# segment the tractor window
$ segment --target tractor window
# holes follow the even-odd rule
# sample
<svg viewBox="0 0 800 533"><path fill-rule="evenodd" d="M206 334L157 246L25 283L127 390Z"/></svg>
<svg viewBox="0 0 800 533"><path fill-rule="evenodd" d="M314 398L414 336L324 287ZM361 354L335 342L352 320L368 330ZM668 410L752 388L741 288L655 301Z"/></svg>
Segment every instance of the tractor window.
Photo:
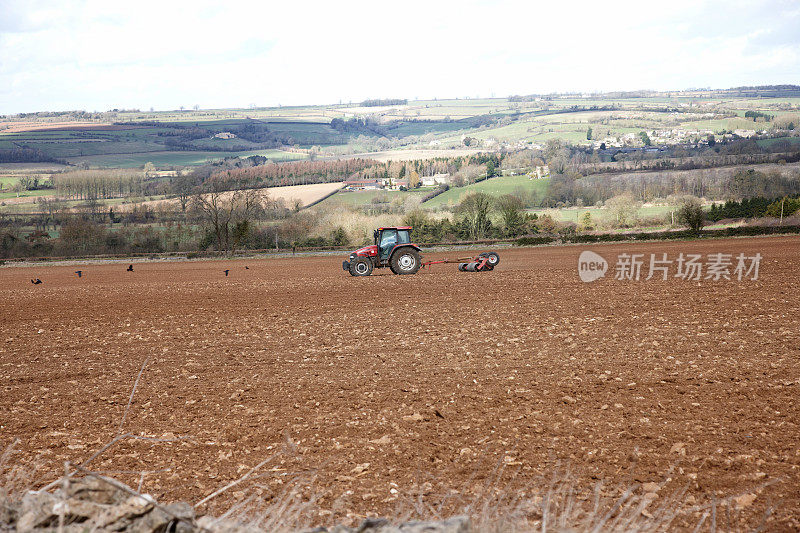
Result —
<svg viewBox="0 0 800 533"><path fill-rule="evenodd" d="M379 245L381 256L388 256L388 254L394 246L398 241L398 235L396 230L384 230L382 233L381 240Z"/></svg>
<svg viewBox="0 0 800 533"><path fill-rule="evenodd" d="M410 234L409 230L398 230L398 241L396 241L400 244L404 244L409 243L411 242L410 238Z"/></svg>

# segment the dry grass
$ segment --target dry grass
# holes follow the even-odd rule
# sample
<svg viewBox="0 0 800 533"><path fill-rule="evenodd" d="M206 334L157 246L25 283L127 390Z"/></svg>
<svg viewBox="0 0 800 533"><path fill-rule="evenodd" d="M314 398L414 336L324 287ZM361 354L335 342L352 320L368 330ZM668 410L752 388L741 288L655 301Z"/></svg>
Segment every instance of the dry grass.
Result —
<svg viewBox="0 0 800 533"><path fill-rule="evenodd" d="M316 211L317 217L315 226L312 232L312 236L329 236L332 231L338 227L342 227L347 233L351 243L357 245L371 243L373 232L377 227L399 225L402 221L402 215L396 214L387 214L372 216L342 207L337 209L328 209Z"/></svg>
<svg viewBox="0 0 800 533"><path fill-rule="evenodd" d="M557 467L549 476L524 485L517 483L517 472L500 461L488 477L480 480L475 476L461 487L449 490L445 496L430 495L433 483L442 481L422 476L414 487L397 493L395 509L389 523L399 524L411 521L440 521L459 516L469 518L474 531L492 533L543 532L663 532L676 530L709 531L749 531L763 529L772 511L768 509L757 525L741 518L739 511L741 498L762 489L764 485L722 498L710 497L707 501L698 502L683 489L668 493L663 489L670 479L670 472L666 472L661 484L645 486L635 483L608 488L599 483L593 488L579 487L570 471ZM200 516L210 501L238 487L234 501L219 517L206 516L198 520L197 527L208 531L230 530L231 526L243 526L269 532L289 532L305 530L321 524L330 526L332 522L355 526L367 517L341 514L343 494L324 507L315 485L316 473L312 470L296 473L276 486L269 478L275 475L270 469L279 457L295 453L295 446L288 437L283 448L248 471L245 475L213 492L194 505ZM26 467L16 458L12 442L0 456L0 531L8 528L10 520L10 502L17 501L35 485L35 468ZM86 467L87 463L111 449L117 441L141 436L120 435L100 449L80 465L66 464L66 476L38 489L49 491L65 485L72 476L92 477L132 495L142 496L142 485L135 489Z"/></svg>
<svg viewBox="0 0 800 533"><path fill-rule="evenodd" d="M398 494L396 509L391 514L390 523L399 524L411 521L441 521L460 516L469 518L474 531L491 533L542 532L662 532L678 530L707 531L752 531L763 527L772 510L767 511L756 526L739 516L738 502L741 494L698 503L683 490L668 494L649 493L639 484L605 488L601 483L590 489L577 486L569 470L554 470L548 479L542 478L535 485L519 486L515 481L516 476L500 464L489 478L451 491L444 497L426 497L430 482L421 483L408 492ZM331 510L320 508L313 487L314 473L299 475L278 493L273 493L266 484L255 484L249 493L222 515L221 519L270 531L291 532L321 524L330 527ZM357 526L365 517L349 516L332 521L351 526ZM670 478L666 477L656 490L660 492Z"/></svg>

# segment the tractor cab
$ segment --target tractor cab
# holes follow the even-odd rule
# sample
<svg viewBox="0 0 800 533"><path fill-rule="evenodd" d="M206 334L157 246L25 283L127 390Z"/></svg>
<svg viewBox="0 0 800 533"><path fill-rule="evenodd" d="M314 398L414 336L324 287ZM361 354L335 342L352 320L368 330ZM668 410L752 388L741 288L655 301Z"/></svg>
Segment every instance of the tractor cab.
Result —
<svg viewBox="0 0 800 533"><path fill-rule="evenodd" d="M420 248L411 241L412 228L407 226L401 227L381 227L375 230L373 235L374 241L373 245L363 247L351 253L349 260L343 262L343 269L350 272L354 276L367 276L371 274L373 269L388 267L396 274L415 274L421 266Z"/></svg>
<svg viewBox="0 0 800 533"><path fill-rule="evenodd" d="M375 230L374 235L374 241L379 253L379 259L387 260L392 251L397 245L404 244L411 244L410 236L411 228L380 228Z"/></svg>

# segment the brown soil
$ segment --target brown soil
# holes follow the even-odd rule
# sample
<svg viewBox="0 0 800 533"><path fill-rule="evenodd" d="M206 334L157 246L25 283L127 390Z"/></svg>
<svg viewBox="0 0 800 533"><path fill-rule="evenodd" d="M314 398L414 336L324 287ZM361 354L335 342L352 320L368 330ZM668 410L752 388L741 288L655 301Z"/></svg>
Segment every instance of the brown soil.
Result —
<svg viewBox="0 0 800 533"><path fill-rule="evenodd" d="M768 530L800 528L800 299L800 237L593 246L614 265L618 252L763 254L759 281L617 281L609 278L585 285L577 277L577 258L583 246L504 250L499 268L489 273L459 273L454 265L439 265L410 277L379 270L370 278L353 278L341 270L339 256L173 263L138 263L131 274L121 264L0 268L0 448L19 436L26 461L42 462L41 484L60 475L65 460L81 461L117 435L131 389L144 360L148 359L123 430L152 437L191 436L178 442L122 441L88 465L100 471L171 470L145 475L143 489L164 501L183 498L194 503L292 442L295 448L266 466L260 485L277 488L297 473L314 470L320 506L335 511L321 519L389 512L396 503L393 487L406 494L427 481L430 502L453 489L469 492L479 486L501 461L515 472L513 486L522 491L560 466L572 469L578 487L592 487L598 480L609 486L672 479L660 494L686 487L697 501L748 493L757 497L741 500L741 517L754 519L772 506ZM240 486L214 501L208 510L217 511L243 494ZM136 486L139 475L118 476Z"/></svg>

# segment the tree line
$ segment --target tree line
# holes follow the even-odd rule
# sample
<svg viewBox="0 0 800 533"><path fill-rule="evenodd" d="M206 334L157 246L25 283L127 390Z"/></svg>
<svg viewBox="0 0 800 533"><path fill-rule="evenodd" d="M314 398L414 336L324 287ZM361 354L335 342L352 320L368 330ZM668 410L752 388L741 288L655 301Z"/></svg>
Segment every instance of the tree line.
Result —
<svg viewBox="0 0 800 533"><path fill-rule="evenodd" d="M76 200L122 198L133 196L142 196L149 192L148 180L142 171L118 169L112 170L80 170L52 175L51 180L58 196L63 198Z"/></svg>
<svg viewBox="0 0 800 533"><path fill-rule="evenodd" d="M7 149L0 149L0 163L30 163L47 162L65 164L63 160L50 156L38 149L18 147Z"/></svg>
<svg viewBox="0 0 800 533"><path fill-rule="evenodd" d="M727 219L770 217L778 218L782 215L786 217L796 215L800 209L800 195L794 195L777 198L766 198L762 197L746 198L739 200L729 200L722 204L713 204L706 215L706 219L710 221L716 221Z"/></svg>
<svg viewBox="0 0 800 533"><path fill-rule="evenodd" d="M800 193L800 173L796 169L760 171L753 169L733 169L721 168L701 171L640 173L606 176L602 175L583 177L567 174L552 176L545 194L540 203L541 207L558 207L580 205L594 205L619 195L630 194L636 201L646 202L678 195L688 195L715 200L740 199L754 197L778 197Z"/></svg>
<svg viewBox="0 0 800 533"><path fill-rule="evenodd" d="M361 107L375 107L384 106L405 105L408 103L407 99L368 99L361 102Z"/></svg>

